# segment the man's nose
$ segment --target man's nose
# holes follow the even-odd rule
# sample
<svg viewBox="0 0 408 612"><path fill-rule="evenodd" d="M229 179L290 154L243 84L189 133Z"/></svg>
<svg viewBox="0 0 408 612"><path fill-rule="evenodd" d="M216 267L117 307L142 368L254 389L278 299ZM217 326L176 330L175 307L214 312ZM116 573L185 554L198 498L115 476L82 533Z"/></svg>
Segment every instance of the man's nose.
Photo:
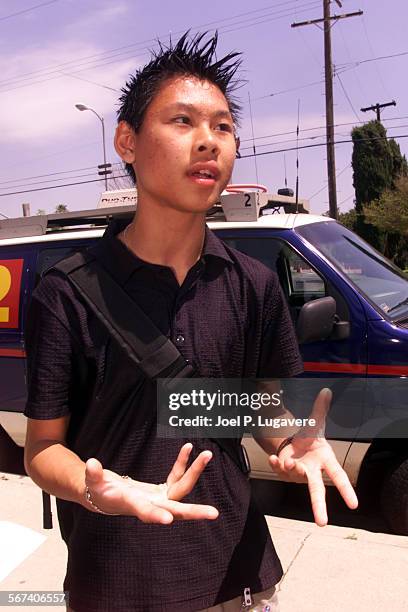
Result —
<svg viewBox="0 0 408 612"><path fill-rule="evenodd" d="M201 127L197 136L196 145L199 152L211 151L211 153L216 154L219 152L219 147L217 139L213 131L210 127L205 126Z"/></svg>

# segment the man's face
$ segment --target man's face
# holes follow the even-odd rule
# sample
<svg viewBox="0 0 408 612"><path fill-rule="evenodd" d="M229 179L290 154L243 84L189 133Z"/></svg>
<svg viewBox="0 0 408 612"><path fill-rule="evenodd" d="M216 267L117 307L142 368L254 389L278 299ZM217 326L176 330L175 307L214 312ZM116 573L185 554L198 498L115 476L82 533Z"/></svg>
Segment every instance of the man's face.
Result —
<svg viewBox="0 0 408 612"><path fill-rule="evenodd" d="M138 196L153 201L160 205L187 212L203 212L214 204L230 179L236 154L236 148L233 121L224 95L217 86L190 76L174 78L165 82L154 97L147 110L141 127L135 136L135 148L134 167L137 178Z"/></svg>

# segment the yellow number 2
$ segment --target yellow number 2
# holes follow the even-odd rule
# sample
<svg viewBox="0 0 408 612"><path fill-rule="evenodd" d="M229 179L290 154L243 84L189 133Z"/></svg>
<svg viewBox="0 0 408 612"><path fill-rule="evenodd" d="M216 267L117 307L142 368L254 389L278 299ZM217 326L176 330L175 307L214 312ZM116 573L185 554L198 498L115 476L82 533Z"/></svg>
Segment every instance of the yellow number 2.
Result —
<svg viewBox="0 0 408 612"><path fill-rule="evenodd" d="M0 264L0 302L6 297L10 290L11 286L11 274L8 268ZM10 307L0 307L0 323L6 323L9 321Z"/></svg>

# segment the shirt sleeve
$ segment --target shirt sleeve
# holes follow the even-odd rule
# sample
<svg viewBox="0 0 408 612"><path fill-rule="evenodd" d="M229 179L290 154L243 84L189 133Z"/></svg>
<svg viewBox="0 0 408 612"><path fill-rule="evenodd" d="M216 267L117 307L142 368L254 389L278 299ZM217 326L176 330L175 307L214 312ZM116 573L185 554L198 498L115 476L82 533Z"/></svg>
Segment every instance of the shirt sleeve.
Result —
<svg viewBox="0 0 408 612"><path fill-rule="evenodd" d="M286 378L294 376L303 372L303 365L299 350L299 346L286 301L281 288L277 275L273 273L268 284L265 297L263 316L263 331L258 378Z"/></svg>
<svg viewBox="0 0 408 612"><path fill-rule="evenodd" d="M28 396L24 414L28 417L35 419L52 419L61 417L69 413L70 398L73 392L72 373L73 358L75 350L73 339L59 312L58 304L53 297L53 291L48 292L49 299L45 301L41 296L47 293L47 286L51 281L46 276L38 296L33 295L28 313L25 334L25 340L27 359Z"/></svg>

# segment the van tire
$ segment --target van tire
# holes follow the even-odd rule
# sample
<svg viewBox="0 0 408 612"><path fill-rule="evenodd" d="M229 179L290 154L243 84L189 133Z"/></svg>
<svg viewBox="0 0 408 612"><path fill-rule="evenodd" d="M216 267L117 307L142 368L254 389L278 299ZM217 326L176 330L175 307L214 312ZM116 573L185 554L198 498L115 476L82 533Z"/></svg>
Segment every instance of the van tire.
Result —
<svg viewBox="0 0 408 612"><path fill-rule="evenodd" d="M381 507L383 515L392 531L399 535L408 535L408 459L405 459L393 465L385 479L381 493Z"/></svg>

